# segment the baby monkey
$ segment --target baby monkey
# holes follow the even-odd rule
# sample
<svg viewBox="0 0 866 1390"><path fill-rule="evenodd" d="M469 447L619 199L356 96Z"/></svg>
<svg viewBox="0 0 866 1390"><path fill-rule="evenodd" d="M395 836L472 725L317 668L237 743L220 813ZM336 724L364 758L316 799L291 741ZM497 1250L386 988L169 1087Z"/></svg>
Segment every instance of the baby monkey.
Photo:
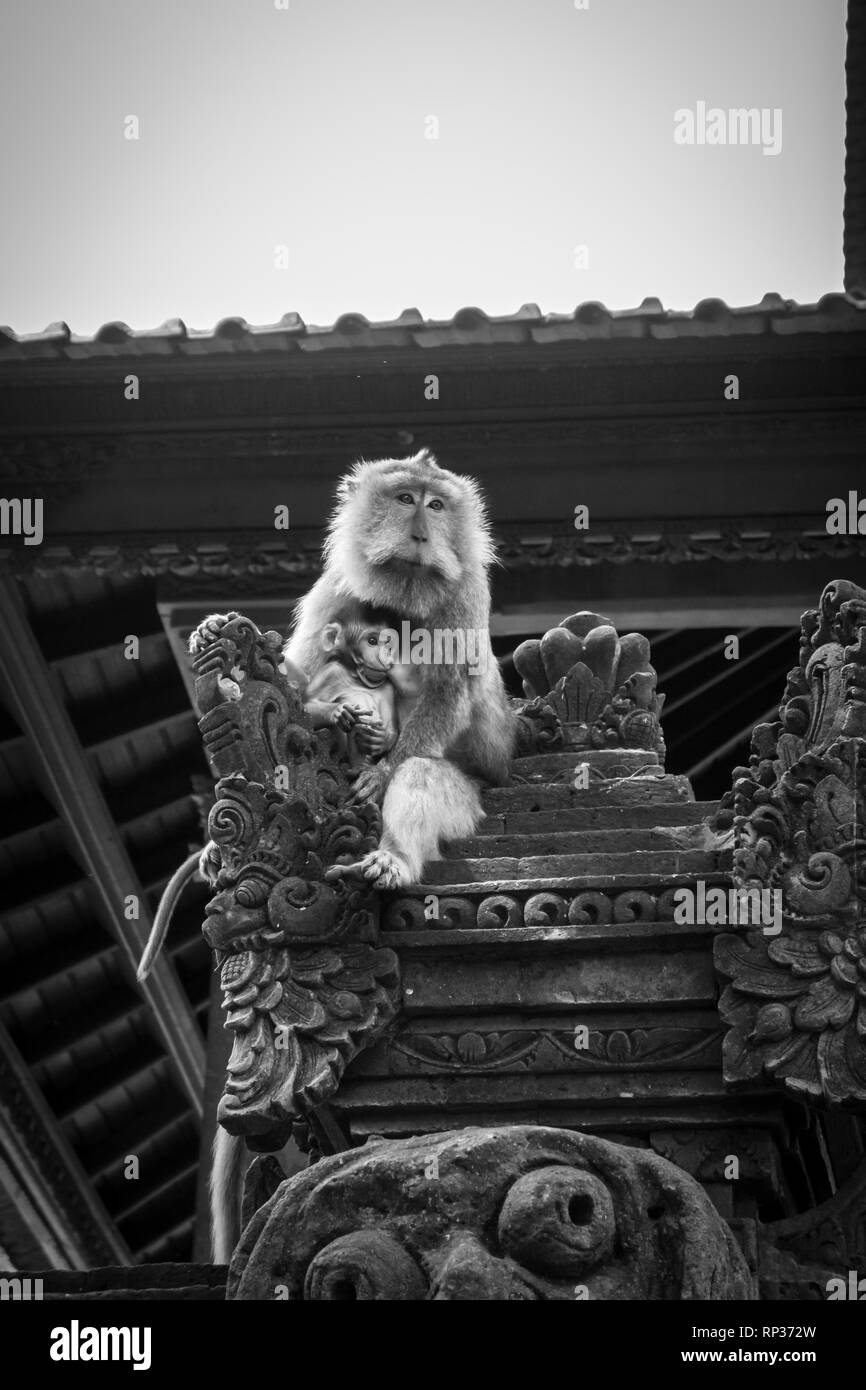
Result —
<svg viewBox="0 0 866 1390"><path fill-rule="evenodd" d="M305 693L305 708L315 726L332 725L338 732L353 769L357 770L391 750L397 738L396 692L390 678L395 659L387 635L391 630L377 611L359 605L346 610L324 628L320 639L326 662L310 682Z"/></svg>

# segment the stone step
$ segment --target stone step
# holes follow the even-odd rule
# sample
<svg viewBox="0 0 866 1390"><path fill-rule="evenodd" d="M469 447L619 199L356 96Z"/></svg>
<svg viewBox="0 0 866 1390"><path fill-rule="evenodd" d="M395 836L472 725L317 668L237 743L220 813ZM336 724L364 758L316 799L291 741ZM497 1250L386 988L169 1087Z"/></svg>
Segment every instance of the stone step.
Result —
<svg viewBox="0 0 866 1390"><path fill-rule="evenodd" d="M514 811L529 812L544 810L621 806L645 806L675 803L694 803L694 795L688 778L676 774L660 777L642 776L593 781L584 789L575 789L569 781L534 784L515 782L506 787L486 789L482 794L482 804L487 814L507 814Z"/></svg>
<svg viewBox="0 0 866 1390"><path fill-rule="evenodd" d="M516 810L498 814L491 813L478 829L478 835L555 832L572 830L633 829L652 829L665 826L675 827L700 824L715 814L719 803L694 801L644 805L578 805L549 810L527 811Z"/></svg>
<svg viewBox="0 0 866 1390"><path fill-rule="evenodd" d="M646 870L642 872L617 873L587 872L556 877L503 879L495 881L459 881L455 878L445 883L416 883L382 894L387 916L409 902L417 902L423 906L431 893L444 905L451 898L465 899L479 905L484 899L497 895L512 895L521 900L535 894L548 892L571 897L586 891L602 891L616 894L633 891L656 893L679 887L693 888L697 875L692 872L662 873ZM732 863L732 855L730 849L717 852L718 866L715 870L698 875L708 885L730 887Z"/></svg>
<svg viewBox="0 0 866 1390"><path fill-rule="evenodd" d="M617 853L663 850L712 849L714 844L706 827L702 824L637 829L629 827L602 829L560 829L544 832L485 833L482 826L480 833L451 843L446 854L446 860L512 856L519 858L587 853Z"/></svg>
<svg viewBox="0 0 866 1390"><path fill-rule="evenodd" d="M512 763L512 775L516 780L547 781L558 781L563 777L569 782L573 781L574 770L583 763L591 769L590 776L591 781L628 777L646 769L660 769L658 755L644 750L615 748L599 750L586 750L537 754L514 759Z"/></svg>
<svg viewBox="0 0 866 1390"><path fill-rule="evenodd" d="M671 874L686 874L697 877L724 871L731 866L730 851L685 850L671 851L645 850L603 853L574 853L550 856L492 857L441 860L428 865L424 882L432 885L478 883L489 883L491 892L502 891L498 886L502 880L538 879L542 881L589 875L647 874L654 877Z"/></svg>

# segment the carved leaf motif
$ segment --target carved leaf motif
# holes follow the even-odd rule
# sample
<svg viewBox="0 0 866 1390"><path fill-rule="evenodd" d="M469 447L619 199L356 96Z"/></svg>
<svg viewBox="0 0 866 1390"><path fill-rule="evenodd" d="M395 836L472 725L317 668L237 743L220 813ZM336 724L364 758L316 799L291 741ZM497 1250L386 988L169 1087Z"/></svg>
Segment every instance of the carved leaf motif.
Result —
<svg viewBox="0 0 866 1390"><path fill-rule="evenodd" d="M460 1060L468 1064L480 1062L486 1055L487 1049L484 1038L479 1033L469 1032L458 1037L456 1044L456 1051Z"/></svg>
<svg viewBox="0 0 866 1390"><path fill-rule="evenodd" d="M629 1059L632 1053L632 1041L624 1030L617 1030L607 1035L606 1046L607 1059L612 1062L623 1062ZM640 1047L640 1039L635 1038L636 1049Z"/></svg>
<svg viewBox="0 0 866 1390"><path fill-rule="evenodd" d="M866 1102L866 1021L863 1008L866 983L866 884L860 872L866 804L866 673L861 664L845 675L842 642L848 639L857 655L864 647L864 592L841 580L826 587L819 611L804 615L799 667L789 674L778 725L759 725L754 734L749 768L736 770L732 795L735 885L771 887L782 895L782 932L774 938L722 936L715 943L717 971L728 981L719 1009L730 1029L725 1046L725 1074L728 1081L774 1077L792 1093L837 1103Z"/></svg>
<svg viewBox="0 0 866 1390"><path fill-rule="evenodd" d="M348 1062L379 1035L394 1015L399 994L397 959L391 951L376 946L376 923L370 894L340 878L327 882L325 871L352 852L375 847L380 827L379 811L371 807L344 809L349 787L346 764L337 758L338 746L331 731L313 731L296 689L280 672L281 640L278 633L263 633L238 613L229 613L203 622L191 638L201 727L210 763L221 776L209 826L221 864L219 887L209 906L206 933L209 943L224 954L222 974L227 1022L235 1037L218 1118L232 1134L285 1133L287 1124L334 1093Z"/></svg>
<svg viewBox="0 0 866 1390"><path fill-rule="evenodd" d="M509 1031L505 1033L493 1032L486 1034L470 1031L458 1036L411 1033L407 1032L398 1035L393 1045L397 1051L421 1061L444 1067L449 1070L473 1069L482 1070L506 1066L527 1057L537 1045L538 1035L534 1032Z"/></svg>

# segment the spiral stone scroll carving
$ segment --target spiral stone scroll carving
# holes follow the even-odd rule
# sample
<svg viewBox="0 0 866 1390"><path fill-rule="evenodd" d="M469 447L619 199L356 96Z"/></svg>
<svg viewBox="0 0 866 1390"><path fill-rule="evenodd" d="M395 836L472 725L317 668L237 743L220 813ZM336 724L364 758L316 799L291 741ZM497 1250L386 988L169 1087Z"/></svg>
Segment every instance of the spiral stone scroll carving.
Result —
<svg viewBox="0 0 866 1390"><path fill-rule="evenodd" d="M281 671L281 639L234 612L203 622L191 639L201 730L208 758L219 779L208 821L214 894L207 908L204 936L219 958L227 1025L234 1038L218 1119L229 1132L249 1136L259 1147L277 1147L285 1141L293 1122L333 1095L351 1058L377 1038L396 1013L400 976L395 953L378 945L378 911L374 896L339 876L329 882L328 870L377 845L381 822L376 807L346 807L350 784L337 742L331 731L313 731L296 688Z"/></svg>

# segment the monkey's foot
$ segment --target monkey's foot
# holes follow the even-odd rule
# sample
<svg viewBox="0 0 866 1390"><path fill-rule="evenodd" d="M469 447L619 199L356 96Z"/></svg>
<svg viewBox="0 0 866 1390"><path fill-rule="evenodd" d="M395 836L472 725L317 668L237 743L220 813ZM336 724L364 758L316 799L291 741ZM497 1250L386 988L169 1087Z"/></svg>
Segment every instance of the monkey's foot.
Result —
<svg viewBox="0 0 866 1390"><path fill-rule="evenodd" d="M364 857L356 867L364 878L376 889L389 890L404 886L412 881L406 862L400 857L381 847Z"/></svg>

